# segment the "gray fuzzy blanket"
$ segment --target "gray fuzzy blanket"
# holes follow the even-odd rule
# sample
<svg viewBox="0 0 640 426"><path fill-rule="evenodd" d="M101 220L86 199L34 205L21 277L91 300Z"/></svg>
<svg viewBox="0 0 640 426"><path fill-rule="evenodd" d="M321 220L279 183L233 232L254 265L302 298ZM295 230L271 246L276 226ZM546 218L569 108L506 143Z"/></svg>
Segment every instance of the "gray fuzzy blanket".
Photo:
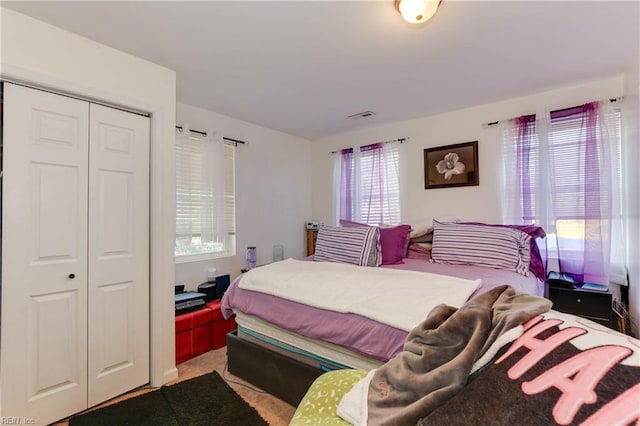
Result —
<svg viewBox="0 0 640 426"><path fill-rule="evenodd" d="M402 352L385 364L369 374L365 380L369 380L367 388L364 382L358 391L358 384L345 398L353 400L342 401L340 411L348 410L354 401L361 399L362 416L343 415L351 423L373 425L404 425L413 424L455 395L464 387L475 364L504 333L549 310L551 306L550 300L527 294L516 294L511 286L501 286L480 295L469 301L459 309L443 305L438 306L429 313L426 319L409 333ZM365 405L364 395L357 394L367 392Z"/></svg>

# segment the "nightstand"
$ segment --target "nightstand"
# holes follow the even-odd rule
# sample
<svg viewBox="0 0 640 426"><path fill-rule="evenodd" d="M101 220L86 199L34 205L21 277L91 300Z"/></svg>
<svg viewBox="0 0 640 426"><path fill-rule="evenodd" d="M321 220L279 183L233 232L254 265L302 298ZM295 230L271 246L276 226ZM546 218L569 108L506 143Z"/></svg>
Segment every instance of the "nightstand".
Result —
<svg viewBox="0 0 640 426"><path fill-rule="evenodd" d="M310 256L314 254L315 250L315 244L317 239L318 229L306 229L306 233L307 251L306 250L307 256Z"/></svg>
<svg viewBox="0 0 640 426"><path fill-rule="evenodd" d="M569 313L589 319L610 328L614 328L614 323L612 319L612 294L609 289L606 292L576 288L563 288L548 286L548 292L549 298L553 303L552 309L562 312Z"/></svg>

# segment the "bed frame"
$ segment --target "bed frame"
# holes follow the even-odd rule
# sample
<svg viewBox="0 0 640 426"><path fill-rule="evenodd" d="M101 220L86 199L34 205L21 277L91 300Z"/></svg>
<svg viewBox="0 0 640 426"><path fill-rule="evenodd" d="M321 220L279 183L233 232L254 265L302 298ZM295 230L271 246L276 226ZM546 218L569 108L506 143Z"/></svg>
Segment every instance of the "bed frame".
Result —
<svg viewBox="0 0 640 426"><path fill-rule="evenodd" d="M228 368L229 372L255 385L295 407L296 408L315 379L326 371L287 357L251 342L245 340L237 336L236 332L227 333L227 348Z"/></svg>

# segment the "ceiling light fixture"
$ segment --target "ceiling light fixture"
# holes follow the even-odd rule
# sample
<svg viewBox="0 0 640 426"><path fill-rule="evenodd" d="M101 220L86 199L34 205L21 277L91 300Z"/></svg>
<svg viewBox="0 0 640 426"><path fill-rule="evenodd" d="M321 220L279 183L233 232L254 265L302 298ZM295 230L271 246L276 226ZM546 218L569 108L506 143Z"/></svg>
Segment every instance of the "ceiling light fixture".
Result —
<svg viewBox="0 0 640 426"><path fill-rule="evenodd" d="M428 21L436 12L441 1L442 0L395 0L396 9L399 11L405 21L412 24L419 24Z"/></svg>

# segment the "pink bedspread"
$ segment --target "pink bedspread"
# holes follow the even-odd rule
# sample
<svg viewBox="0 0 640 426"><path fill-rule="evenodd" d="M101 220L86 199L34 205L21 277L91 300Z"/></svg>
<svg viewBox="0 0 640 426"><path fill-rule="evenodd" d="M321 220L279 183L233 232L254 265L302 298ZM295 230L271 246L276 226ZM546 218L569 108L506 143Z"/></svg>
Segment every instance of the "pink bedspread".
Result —
<svg viewBox="0 0 640 426"><path fill-rule="evenodd" d="M234 310L253 315L280 327L308 337L325 341L342 346L368 357L383 361L387 361L401 351L408 332L369 319L355 314L338 313L301 304L265 294L240 289L237 284L241 275L232 284L222 300L222 311L225 318L231 316ZM382 266L387 268L415 270L470 279L482 279L482 285L471 297L489 290L497 286L506 284L512 286L516 292L543 295L543 285L534 276L526 277L513 272L476 266L447 265L431 263L420 255L410 255L403 264ZM328 293L326 297L340 297Z"/></svg>

